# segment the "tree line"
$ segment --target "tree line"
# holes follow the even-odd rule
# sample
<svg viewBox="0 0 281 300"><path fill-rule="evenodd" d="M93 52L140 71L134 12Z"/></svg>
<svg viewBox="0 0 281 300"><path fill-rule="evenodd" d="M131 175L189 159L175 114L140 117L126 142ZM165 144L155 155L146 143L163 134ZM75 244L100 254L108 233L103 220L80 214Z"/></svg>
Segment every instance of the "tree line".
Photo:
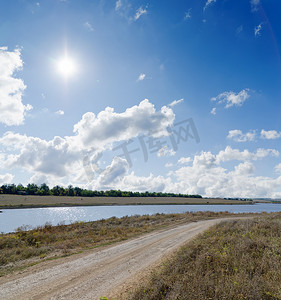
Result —
<svg viewBox="0 0 281 300"><path fill-rule="evenodd" d="M194 198L202 198L202 196L200 195L177 194L173 193L151 192L135 192L129 191L113 190L101 191L84 189L70 185L66 188L58 185L51 188L46 184L44 183L39 186L33 183L31 183L24 187L22 184L17 185L13 184L5 184L0 187L0 194L9 194L28 195L32 195L49 196L47 195L56 196L66 196L97 197L171 197Z"/></svg>

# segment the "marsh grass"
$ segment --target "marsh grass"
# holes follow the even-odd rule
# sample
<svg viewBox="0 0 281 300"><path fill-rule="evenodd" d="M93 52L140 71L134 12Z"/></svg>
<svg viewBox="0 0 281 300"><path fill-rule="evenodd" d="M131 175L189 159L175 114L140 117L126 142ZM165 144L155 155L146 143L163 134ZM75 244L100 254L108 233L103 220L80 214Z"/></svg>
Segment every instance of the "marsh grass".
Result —
<svg viewBox="0 0 281 300"><path fill-rule="evenodd" d="M55 256L59 257L69 255L87 249L109 244L127 239L168 225L181 223L182 222L187 223L206 219L230 216L232 215L227 213L200 212L198 213L170 214L162 214L126 217L120 218L113 217L109 219L91 222L79 222L69 225L65 225L51 226L50 224L31 230L26 230L26 228L19 228L16 232L8 234L0 234L0 277L16 269L19 264L21 268L32 260L32 264L36 261L44 260Z"/></svg>
<svg viewBox="0 0 281 300"><path fill-rule="evenodd" d="M160 269L154 271L148 280L129 295L127 299L134 300L138 299L145 300L176 299L180 300L191 299L265 299L281 299L281 213L275 213L250 220L240 220L223 222L215 226L184 246L172 257L163 264Z"/></svg>

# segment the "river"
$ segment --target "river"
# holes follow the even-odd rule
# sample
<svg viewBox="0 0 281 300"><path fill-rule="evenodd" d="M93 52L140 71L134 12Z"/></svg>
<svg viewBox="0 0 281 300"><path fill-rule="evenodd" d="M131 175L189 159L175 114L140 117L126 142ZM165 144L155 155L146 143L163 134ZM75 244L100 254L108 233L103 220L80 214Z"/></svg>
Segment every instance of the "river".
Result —
<svg viewBox="0 0 281 300"><path fill-rule="evenodd" d="M6 233L15 231L19 227L25 226L26 229L30 229L35 227L44 225L48 223L55 225L62 223L64 224L68 224L79 221L92 221L109 218L114 216L119 217L135 215L141 215L161 213L177 213L205 211L214 211L212 212L227 211L233 213L247 213L251 212L255 213L266 212L277 212L281 211L281 204L263 203L259 203L252 205L148 205L104 206L61 207L21 209L3 209L0 215L0 232Z"/></svg>

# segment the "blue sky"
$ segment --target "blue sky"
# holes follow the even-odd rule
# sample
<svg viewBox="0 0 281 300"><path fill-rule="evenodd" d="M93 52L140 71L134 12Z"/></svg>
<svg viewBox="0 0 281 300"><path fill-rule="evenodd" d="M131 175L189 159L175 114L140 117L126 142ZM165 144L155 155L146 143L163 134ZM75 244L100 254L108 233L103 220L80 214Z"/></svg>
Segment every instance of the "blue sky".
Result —
<svg viewBox="0 0 281 300"><path fill-rule="evenodd" d="M1 0L0 21L0 183L42 183L79 186L94 189L117 189L139 191L159 191L181 193L197 193L211 197L281 197L280 127L281 113L281 63L280 54L281 30L280 22L281 2L274 0L133 1L127 0L108 1L48 0L43 1L15 0Z"/></svg>

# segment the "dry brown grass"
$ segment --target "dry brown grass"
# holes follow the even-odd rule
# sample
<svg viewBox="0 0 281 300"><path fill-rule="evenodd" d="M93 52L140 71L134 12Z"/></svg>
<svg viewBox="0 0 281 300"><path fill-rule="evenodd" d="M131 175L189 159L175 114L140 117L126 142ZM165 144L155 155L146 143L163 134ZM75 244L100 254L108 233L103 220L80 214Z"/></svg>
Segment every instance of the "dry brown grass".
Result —
<svg viewBox="0 0 281 300"><path fill-rule="evenodd" d="M147 282L139 287L127 298L133 300L139 299L143 300L196 299L271 299L281 299L281 213L275 213L250 220L230 221L221 223L200 236L180 249L171 259L166 261L161 268L153 273Z"/></svg>
<svg viewBox="0 0 281 300"><path fill-rule="evenodd" d="M8 195L0 194L0 209L9 208L16 208L39 207L74 206L106 205L146 205L153 204L151 205L168 204L252 204L252 202L248 201L229 200L223 199L189 198L167 197L86 197L52 196L43 196L21 195Z"/></svg>
<svg viewBox="0 0 281 300"><path fill-rule="evenodd" d="M224 213L201 212L197 213L171 214L167 215L163 214L158 214L151 216L137 216L118 218L113 217L109 219L91 222L80 222L69 225L62 225L56 226L46 225L29 231L19 230L14 233L0 235L0 276L15 269L20 264L21 266L30 263L31 258L36 261L43 259L52 257L55 255L59 257L91 248L124 240L165 226L186 222L185 223L206 219L230 216L232 214Z"/></svg>

